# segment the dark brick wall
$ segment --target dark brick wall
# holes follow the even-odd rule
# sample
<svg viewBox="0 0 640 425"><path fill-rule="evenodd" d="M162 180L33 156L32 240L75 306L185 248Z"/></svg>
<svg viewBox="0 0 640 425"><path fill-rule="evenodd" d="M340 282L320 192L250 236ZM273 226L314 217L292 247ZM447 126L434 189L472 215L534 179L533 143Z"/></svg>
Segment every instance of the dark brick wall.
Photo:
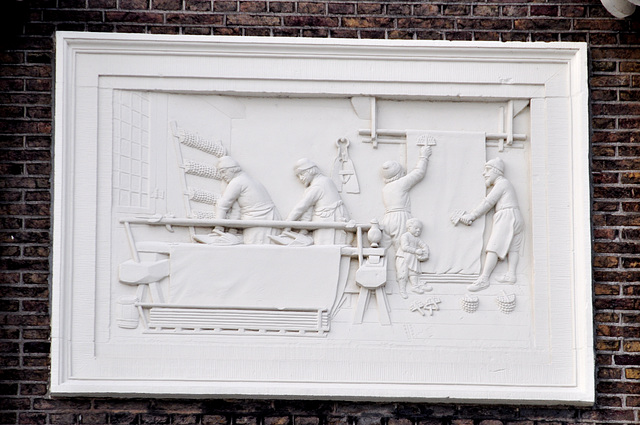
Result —
<svg viewBox="0 0 640 425"><path fill-rule="evenodd" d="M597 0L526 0L350 1L100 0L1 0L0 11L0 275L0 424L121 424L310 425L537 425L640 423L640 181L640 23L637 16L624 20L612 19ZM425 404L275 401L165 400L84 398L50 399L47 395L49 367L50 308L51 198L53 33L57 30L237 35L523 41L585 41L589 43L591 99L592 205L596 345L597 405L592 408L482 406Z"/></svg>

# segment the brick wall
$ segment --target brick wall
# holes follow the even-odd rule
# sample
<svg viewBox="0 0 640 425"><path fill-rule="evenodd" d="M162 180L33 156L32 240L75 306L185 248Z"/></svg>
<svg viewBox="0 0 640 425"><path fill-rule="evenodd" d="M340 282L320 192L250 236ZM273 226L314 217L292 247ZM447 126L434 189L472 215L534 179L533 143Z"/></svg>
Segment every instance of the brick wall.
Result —
<svg viewBox="0 0 640 425"><path fill-rule="evenodd" d="M339 1L115 0L2 0L0 12L0 223L0 424L120 424L313 425L462 425L640 423L640 186L640 23L637 16L623 21L611 18L597 0L526 0ZM53 33L57 30L235 35L525 41L587 41L590 52L594 255L597 403L593 408L481 406L398 403L366 403L297 401L156 400L136 399L74 398L49 399L48 395L50 315L51 194Z"/></svg>

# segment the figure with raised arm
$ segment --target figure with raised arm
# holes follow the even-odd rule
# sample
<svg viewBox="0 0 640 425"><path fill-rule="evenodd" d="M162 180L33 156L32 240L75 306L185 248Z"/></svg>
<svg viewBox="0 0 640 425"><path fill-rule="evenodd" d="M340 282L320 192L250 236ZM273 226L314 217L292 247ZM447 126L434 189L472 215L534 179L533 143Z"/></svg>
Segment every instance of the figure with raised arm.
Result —
<svg viewBox="0 0 640 425"><path fill-rule="evenodd" d="M428 160L431 155L432 151L430 146L421 146L420 151L420 156L414 169L407 174L401 164L395 161L388 161L383 164L381 173L385 184L382 190L382 196L385 209L385 213L381 223L385 236L390 239L395 248L398 248L400 236L405 232L407 220L411 218L410 190L425 177L427 168Z"/></svg>
<svg viewBox="0 0 640 425"><path fill-rule="evenodd" d="M240 165L230 156L224 156L219 159L217 166L218 172L227 185L217 202L216 213L216 218L225 219L234 203L238 203L240 210L240 220L279 220L280 217L270 196L262 184L255 180L241 169ZM266 244L270 243L269 235L276 235L276 230L269 227L251 227L243 229L243 243L248 244Z"/></svg>
<svg viewBox="0 0 640 425"><path fill-rule="evenodd" d="M401 235L398 249L396 253L396 272L401 296L406 299L408 297L406 292L407 284L410 283L412 292L419 294L432 290L431 286L421 286L419 280L421 272L421 267L420 263L427 260L429 256L429 247L418 237L421 235L423 226L421 221L415 218L412 218L406 221L406 232Z"/></svg>
<svg viewBox="0 0 640 425"><path fill-rule="evenodd" d="M333 180L322 173L316 164L308 159L304 158L296 162L294 169L296 176L305 187L303 197L293 208L287 217L287 221L345 222L349 221L349 215ZM346 232L342 230L330 229L319 229L313 231L314 244L319 245L345 244L347 240Z"/></svg>
<svg viewBox="0 0 640 425"><path fill-rule="evenodd" d="M524 221L520 211L515 190L513 186L504 176L505 165L502 159L496 158L486 162L483 174L486 187L491 189L489 193L479 205L472 211L461 216L460 221L466 225L470 225L478 218L494 208L493 224L490 237L485 248L486 256L482 271L479 277L472 285L468 286L468 290L474 292L484 290L490 286L490 277L499 260L507 259L508 265L508 272L497 280L506 283L516 283L516 272L524 236Z"/></svg>

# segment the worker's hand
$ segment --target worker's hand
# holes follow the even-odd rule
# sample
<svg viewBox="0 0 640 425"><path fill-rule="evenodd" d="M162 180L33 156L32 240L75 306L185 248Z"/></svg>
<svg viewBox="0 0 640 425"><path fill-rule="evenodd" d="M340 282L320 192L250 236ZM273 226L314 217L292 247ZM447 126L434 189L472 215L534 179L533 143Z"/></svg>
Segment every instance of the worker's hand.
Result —
<svg viewBox="0 0 640 425"><path fill-rule="evenodd" d="M464 214L460 219L460 222L468 226L469 226L473 223L474 219L474 218L471 214L467 213L468 214Z"/></svg>
<svg viewBox="0 0 640 425"><path fill-rule="evenodd" d="M420 156L427 159L432 155L432 147L427 145L423 145L420 149Z"/></svg>

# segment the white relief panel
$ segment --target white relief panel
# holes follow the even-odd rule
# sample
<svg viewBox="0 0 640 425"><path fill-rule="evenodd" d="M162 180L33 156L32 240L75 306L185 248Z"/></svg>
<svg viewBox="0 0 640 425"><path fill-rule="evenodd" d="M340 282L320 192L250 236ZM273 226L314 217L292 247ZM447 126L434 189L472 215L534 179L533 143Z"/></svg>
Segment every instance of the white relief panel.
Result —
<svg viewBox="0 0 640 425"><path fill-rule="evenodd" d="M153 36L59 33L57 63L54 312L52 390L54 394L123 394L409 400L440 400L583 404L593 401L588 190L584 46L580 44L528 44L396 42Z"/></svg>

